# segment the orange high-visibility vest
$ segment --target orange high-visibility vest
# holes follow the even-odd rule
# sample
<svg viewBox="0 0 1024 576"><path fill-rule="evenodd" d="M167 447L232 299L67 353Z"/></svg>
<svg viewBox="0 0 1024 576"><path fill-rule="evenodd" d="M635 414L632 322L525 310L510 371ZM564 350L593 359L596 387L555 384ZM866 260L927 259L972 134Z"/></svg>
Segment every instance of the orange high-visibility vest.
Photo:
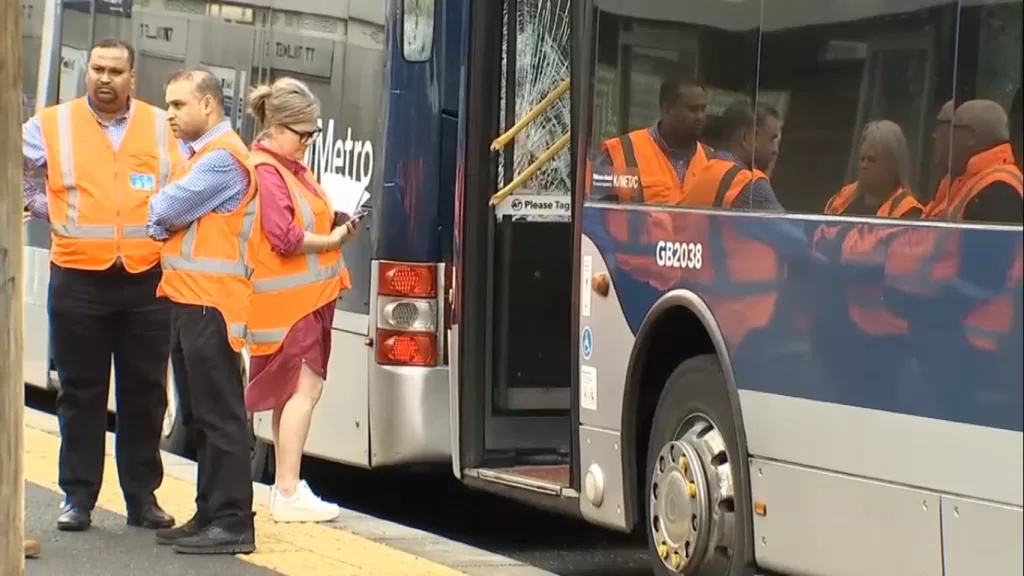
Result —
<svg viewBox="0 0 1024 576"><path fill-rule="evenodd" d="M884 305L884 284L860 285L848 289L846 295L851 321L867 334L876 335L890 335L905 334L908 330L908 322L896 315ZM841 262L884 268L888 243L901 228L895 226L891 227L879 224L844 225L852 227L842 241ZM877 209L875 216L883 218L901 218L915 208L923 211L923 207L907 189L899 188ZM856 198L858 193L856 182L843 187L826 205L825 214L843 215ZM815 243L822 237L833 237L841 226L822 225L816 233Z"/></svg>
<svg viewBox="0 0 1024 576"><path fill-rule="evenodd" d="M961 250L960 231L924 229L910 231L900 237L901 243L894 246L886 263L886 279L889 284L908 293L934 295L941 286L956 282L960 266ZM1003 144L977 154L970 159L965 173L951 187L943 212L937 217L961 222L968 205L986 186L996 182L1006 182L1024 197L1021 169L1016 164L1010 144ZM978 305L965 319L965 337L978 349L995 350L1000 339L1011 330L1013 318L1013 294L1020 289L1022 248L1019 243L1016 253L1016 261L1009 271L1003 290Z"/></svg>
<svg viewBox="0 0 1024 576"><path fill-rule="evenodd" d="M46 150L47 172L47 196L51 229L50 261L61 267L85 270L104 270L115 264L119 257L126 270L135 273L154 267L159 261L160 245L145 234L149 198L164 187L185 161L167 125L164 111L134 99L125 134L116 150L98 122L85 97L44 109L39 115Z"/></svg>
<svg viewBox="0 0 1024 576"><path fill-rule="evenodd" d="M924 209L923 218L934 218L945 212L945 205L951 192L951 179L949 175L943 177L938 186L934 197Z"/></svg>
<svg viewBox="0 0 1024 576"><path fill-rule="evenodd" d="M328 303L335 301L342 291L352 286L341 250L283 256L273 251L262 234L253 276L252 311L249 322L249 353L256 356L269 355L278 349L292 326L302 318ZM330 234L335 216L326 199L326 194L320 189L308 167L303 175L306 181L316 185L317 193L310 192L300 179L271 155L258 149L252 151L250 156L253 166L270 165L276 168L288 186L295 209L295 223L306 232L323 235Z"/></svg>
<svg viewBox="0 0 1024 576"><path fill-rule="evenodd" d="M177 231L164 243L161 253L163 276L156 293L178 303L213 307L224 316L230 345L238 353L246 343L247 324L252 293L251 279L255 252L259 245L256 239L261 235L258 220L258 205L254 172L248 161L248 149L234 130L228 130L209 142L194 154L182 171L175 175L175 179L182 177L205 155L215 150L227 150L249 171L250 186L238 208L228 213L210 212L195 221L186 229Z"/></svg>
<svg viewBox="0 0 1024 576"><path fill-rule="evenodd" d="M736 232L726 219L709 214L686 215L686 241L703 244L703 267L693 271L695 280L703 287L702 295L709 303L728 343L736 345L751 331L766 326L773 316L780 286L785 276L785 271L773 247L750 239ZM736 199L747 185L757 180L768 180L767 175L760 171L747 169L731 161L716 158L709 161L688 187L682 205L709 208L735 208Z"/></svg>
<svg viewBox="0 0 1024 576"><path fill-rule="evenodd" d="M686 176L681 183L675 168L651 134L649 129L644 128L604 141L602 148L610 157L616 174L634 175L639 178L639 185L633 189L617 188L616 192L621 204L679 205L688 184L707 163L711 149L702 143L697 143L696 150L688 165ZM615 264L635 279L663 290L671 287L677 281L677 271L657 266L653 258L653 242L673 239L672 215L628 210L606 212L608 234L623 248L616 251L614 258Z"/></svg>

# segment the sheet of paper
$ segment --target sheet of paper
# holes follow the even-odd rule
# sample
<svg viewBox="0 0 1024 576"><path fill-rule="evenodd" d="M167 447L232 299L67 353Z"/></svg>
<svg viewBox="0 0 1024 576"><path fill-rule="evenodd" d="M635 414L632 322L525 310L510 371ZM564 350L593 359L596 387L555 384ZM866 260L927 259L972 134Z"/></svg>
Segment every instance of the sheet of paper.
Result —
<svg viewBox="0 0 1024 576"><path fill-rule="evenodd" d="M369 198L369 193L366 188L365 184L342 175L328 172L322 175L320 183L326 194L333 211L337 213L343 213L350 216L356 214Z"/></svg>

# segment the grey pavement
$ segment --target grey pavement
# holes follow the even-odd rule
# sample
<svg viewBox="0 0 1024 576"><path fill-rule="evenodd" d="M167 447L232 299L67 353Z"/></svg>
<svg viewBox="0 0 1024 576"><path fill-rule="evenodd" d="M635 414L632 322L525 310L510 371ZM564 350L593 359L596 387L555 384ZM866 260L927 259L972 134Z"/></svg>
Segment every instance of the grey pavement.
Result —
<svg viewBox="0 0 1024 576"><path fill-rule="evenodd" d="M25 536L38 538L42 544L42 554L39 558L26 560L26 576L205 576L215 574L219 576L271 576L279 573L246 563L233 557L215 556L189 556L176 554L171 548L155 545L153 531L125 526L125 517L97 508L93 513L93 528L83 533L67 533L58 531L55 526L62 499L62 495L26 481L25 491L26 505Z"/></svg>

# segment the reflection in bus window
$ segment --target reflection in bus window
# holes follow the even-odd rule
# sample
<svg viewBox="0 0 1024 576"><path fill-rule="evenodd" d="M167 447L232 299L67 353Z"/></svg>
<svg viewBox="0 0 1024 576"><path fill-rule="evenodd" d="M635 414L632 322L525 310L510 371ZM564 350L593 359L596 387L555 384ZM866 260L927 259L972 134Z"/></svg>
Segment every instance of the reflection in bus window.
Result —
<svg viewBox="0 0 1024 576"><path fill-rule="evenodd" d="M1024 220L1024 204L1020 163L1021 108L1019 103L1022 77L1022 20L1024 13L1021 0L964 5L962 22L958 32L957 73L958 106L953 116L950 146L951 154L950 169L951 185L949 197L936 217L948 219L1020 225ZM1009 253L1004 259L1013 259Z"/></svg>
<svg viewBox="0 0 1024 576"><path fill-rule="evenodd" d="M643 20L625 16L636 12L620 1L601 2L597 21L595 121L592 144L596 171L612 167L616 173L633 173L639 176L640 188L630 192L619 187L613 194L616 201L677 205L683 202L684 191L710 159L715 158L714 148L724 146L734 129L723 126L722 114L733 105L752 107L755 99L760 13L760 3L723 3L716 0L702 0L695 5L659 5L660 13ZM753 165L753 156L738 159L747 169ZM755 134L752 115L748 134ZM608 199L592 193L592 200ZM784 115L785 105L775 107Z"/></svg>
<svg viewBox="0 0 1024 576"><path fill-rule="evenodd" d="M946 39L956 30L957 2L937 0L916 3L912 11L894 3L852 4L836 0L765 0L759 91L775 90L788 92L789 108L778 164L773 178L781 203L792 211L821 213L827 201L846 185L855 181L861 166L861 132L870 121L889 120L898 126L907 145L907 188L922 198L930 198L944 173L945 162L932 159L932 134L938 109L953 96L951 84L955 48Z"/></svg>

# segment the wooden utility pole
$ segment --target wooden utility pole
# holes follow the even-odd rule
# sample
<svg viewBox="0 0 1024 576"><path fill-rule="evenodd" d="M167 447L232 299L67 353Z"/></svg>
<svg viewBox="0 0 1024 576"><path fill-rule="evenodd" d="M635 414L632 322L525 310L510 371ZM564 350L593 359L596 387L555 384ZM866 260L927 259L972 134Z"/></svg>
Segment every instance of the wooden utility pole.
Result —
<svg viewBox="0 0 1024 576"><path fill-rule="evenodd" d="M21 3L15 0L0 0L0 143L0 238L0 573L4 576L24 575L24 548L23 412L24 408L22 300L23 222L23 167L21 137L22 109L22 60Z"/></svg>

